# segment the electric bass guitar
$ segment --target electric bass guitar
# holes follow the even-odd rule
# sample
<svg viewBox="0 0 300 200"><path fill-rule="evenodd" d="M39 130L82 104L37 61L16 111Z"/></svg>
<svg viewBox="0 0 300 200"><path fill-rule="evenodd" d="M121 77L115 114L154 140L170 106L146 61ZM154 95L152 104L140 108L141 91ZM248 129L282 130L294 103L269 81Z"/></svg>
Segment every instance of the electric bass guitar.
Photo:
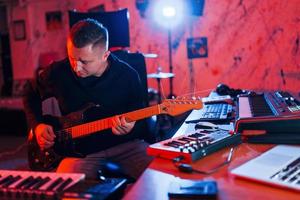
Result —
<svg viewBox="0 0 300 200"><path fill-rule="evenodd" d="M52 125L56 136L54 144L51 148L43 150L40 149L33 131L30 131L28 138L28 162L31 169L39 171L50 171L56 168L60 162L65 157L84 157L83 155L75 151L75 141L78 139L89 136L103 130L112 128L112 120L114 116L94 121L73 126L70 126L72 121L82 121L83 112L87 109L62 117L50 117L46 118L44 123ZM181 100L176 99L172 100L166 100L159 104L123 114L118 116L125 116L126 121L129 122L135 121L159 114L167 114L174 116L193 109L200 109L203 105L201 100Z"/></svg>

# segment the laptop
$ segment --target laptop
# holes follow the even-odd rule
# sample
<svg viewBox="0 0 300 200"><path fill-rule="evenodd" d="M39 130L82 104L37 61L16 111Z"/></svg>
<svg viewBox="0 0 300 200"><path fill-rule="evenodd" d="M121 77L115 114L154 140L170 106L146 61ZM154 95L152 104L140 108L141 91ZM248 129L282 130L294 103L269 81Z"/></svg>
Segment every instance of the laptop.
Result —
<svg viewBox="0 0 300 200"><path fill-rule="evenodd" d="M229 172L235 176L266 183L274 185L288 188L300 191L300 146L282 145L278 145L257 157L232 170Z"/></svg>

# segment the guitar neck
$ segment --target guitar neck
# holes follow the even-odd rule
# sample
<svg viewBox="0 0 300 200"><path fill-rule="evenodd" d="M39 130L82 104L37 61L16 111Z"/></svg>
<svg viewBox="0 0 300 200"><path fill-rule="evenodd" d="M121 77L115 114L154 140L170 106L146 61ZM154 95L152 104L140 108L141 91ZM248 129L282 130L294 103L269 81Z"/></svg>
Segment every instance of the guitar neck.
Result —
<svg viewBox="0 0 300 200"><path fill-rule="evenodd" d="M77 138L87 136L93 133L107 129L112 128L112 121L114 117L115 116L107 118L98 120L84 124L71 127L65 130L67 132L71 134L73 139ZM134 111L119 115L124 116L127 122L137 121L138 120L146 118L151 116L160 114L161 112L159 105L154 105L156 106L153 106Z"/></svg>

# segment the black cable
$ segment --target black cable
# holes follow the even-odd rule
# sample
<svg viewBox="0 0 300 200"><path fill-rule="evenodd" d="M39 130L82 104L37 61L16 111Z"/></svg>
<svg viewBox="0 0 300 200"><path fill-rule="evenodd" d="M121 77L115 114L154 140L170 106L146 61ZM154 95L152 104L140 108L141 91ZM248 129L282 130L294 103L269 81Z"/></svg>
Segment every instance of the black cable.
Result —
<svg viewBox="0 0 300 200"><path fill-rule="evenodd" d="M27 141L22 144L17 148L11 151L1 152L0 155L0 159L5 156L10 156L14 155L20 151L22 149L27 146Z"/></svg>
<svg viewBox="0 0 300 200"><path fill-rule="evenodd" d="M216 172L222 167L230 163L231 161L234 150L234 147L232 147L225 162L224 162L220 164L214 168L210 170L206 171L202 171L202 170L195 169L190 165L185 163L181 163L181 161L185 158L182 156L180 156L173 159L174 166L178 168L181 172L189 173L193 173L193 172L201 174L209 175Z"/></svg>

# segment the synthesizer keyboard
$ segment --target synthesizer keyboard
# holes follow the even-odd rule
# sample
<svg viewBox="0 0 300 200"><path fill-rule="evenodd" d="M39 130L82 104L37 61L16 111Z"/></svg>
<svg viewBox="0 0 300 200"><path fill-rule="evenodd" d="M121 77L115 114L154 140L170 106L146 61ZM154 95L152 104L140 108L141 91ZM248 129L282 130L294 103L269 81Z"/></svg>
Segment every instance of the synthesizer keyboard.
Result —
<svg viewBox="0 0 300 200"><path fill-rule="evenodd" d="M205 120L214 119L227 119L229 114L232 113L232 105L224 103L219 103L221 104L209 104L204 106L204 112L202 118L207 119Z"/></svg>
<svg viewBox="0 0 300 200"><path fill-rule="evenodd" d="M294 133L300 129L300 102L296 99L290 94L286 92L266 92L264 93L238 97L238 104L237 108L238 112L236 121L235 126L235 132L240 133L245 130L262 130L268 133Z"/></svg>
<svg viewBox="0 0 300 200"><path fill-rule="evenodd" d="M235 135L230 134L228 130L217 130L212 132L203 130L196 130L196 131L173 138L156 143L149 146L147 150L147 154L153 156L161 157L162 158L173 159L179 156L183 156L185 162L192 162L197 160L220 149L228 146L234 144L240 143L241 139L239 134L233 134Z"/></svg>
<svg viewBox="0 0 300 200"><path fill-rule="evenodd" d="M0 199L47 199L52 199L56 197L60 193L64 191L85 178L85 174L75 173L65 173L43 172L22 171L6 170L0 170Z"/></svg>
<svg viewBox="0 0 300 200"><path fill-rule="evenodd" d="M198 118L194 120L186 121L186 123L195 123L204 121L219 124L228 123L234 119L233 116L233 107L231 104L223 103L209 103L211 104L206 104L204 105L202 110L203 110L201 114Z"/></svg>

